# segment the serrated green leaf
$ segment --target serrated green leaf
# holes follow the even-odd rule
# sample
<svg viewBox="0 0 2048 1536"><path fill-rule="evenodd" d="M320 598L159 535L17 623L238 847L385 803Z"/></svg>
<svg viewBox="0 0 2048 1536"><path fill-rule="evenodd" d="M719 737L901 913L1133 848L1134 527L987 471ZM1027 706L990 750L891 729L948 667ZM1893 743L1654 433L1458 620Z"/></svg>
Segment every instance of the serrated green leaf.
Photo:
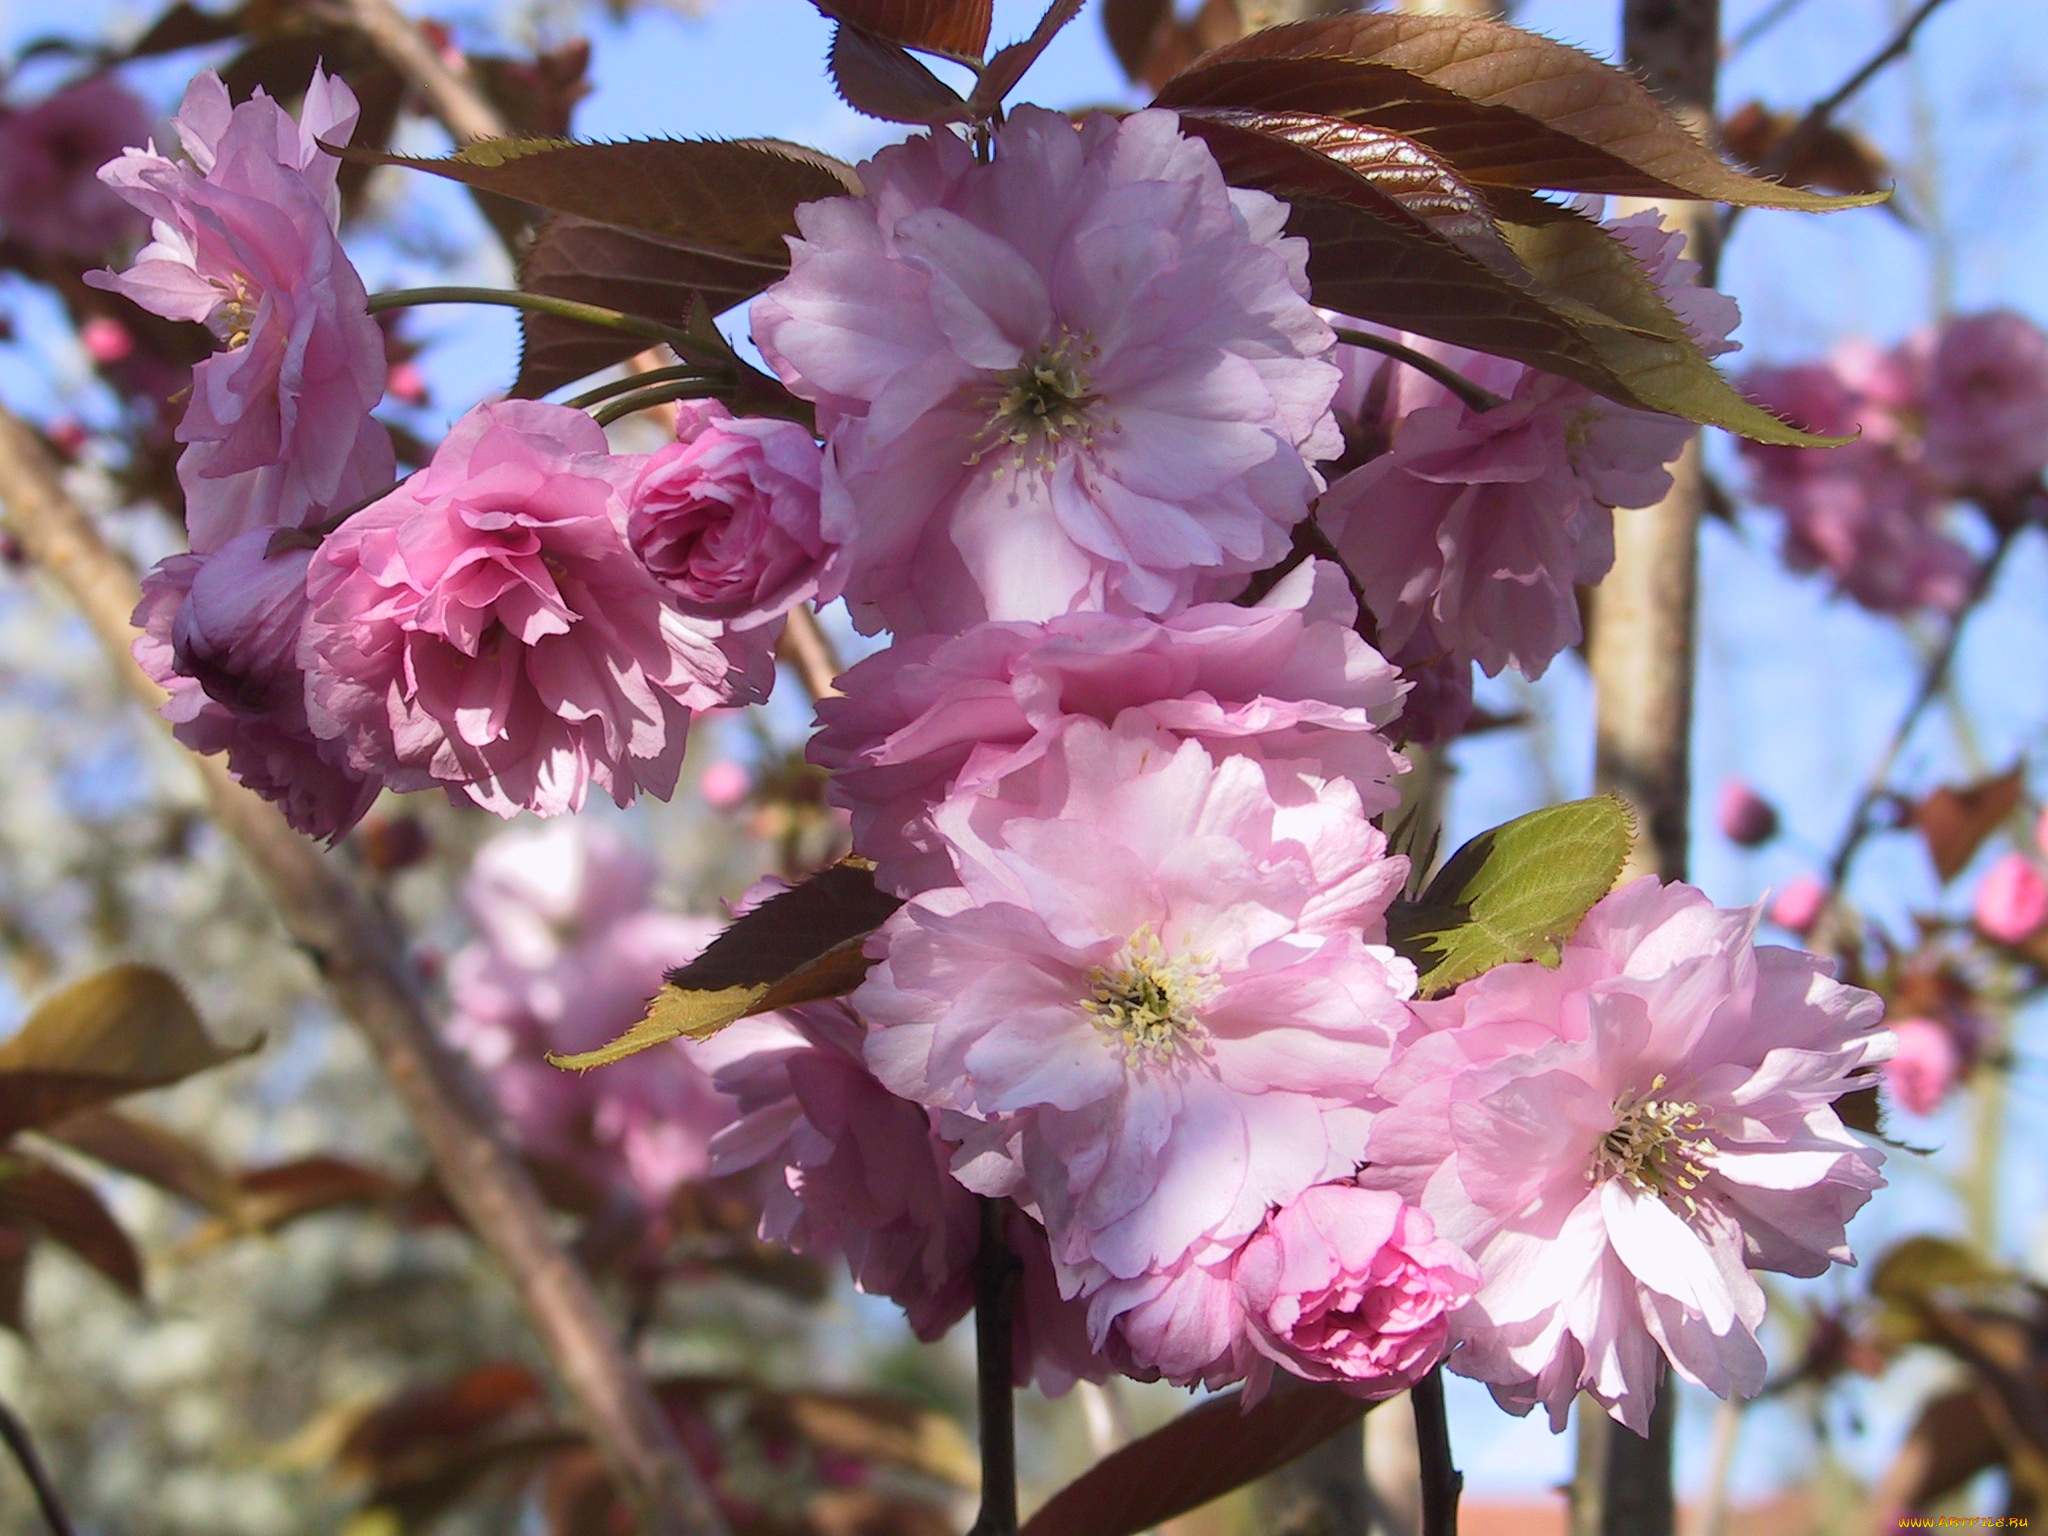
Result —
<svg viewBox="0 0 2048 1536"><path fill-rule="evenodd" d="M1618 797L1602 796L1538 810L1481 834L1456 851L1416 902L1396 904L1387 917L1390 940L1421 971L1420 996L1437 996L1499 965L1535 960L1550 965L1591 906L1611 891L1628 857L1634 835L1633 818Z"/></svg>
<svg viewBox="0 0 2048 1536"><path fill-rule="evenodd" d="M585 1071L677 1038L706 1039L742 1017L849 993L859 985L871 963L863 952L864 940L903 903L877 887L868 862L848 858L737 917L697 959L670 973L642 1021L617 1039L593 1051L547 1058L553 1066Z"/></svg>

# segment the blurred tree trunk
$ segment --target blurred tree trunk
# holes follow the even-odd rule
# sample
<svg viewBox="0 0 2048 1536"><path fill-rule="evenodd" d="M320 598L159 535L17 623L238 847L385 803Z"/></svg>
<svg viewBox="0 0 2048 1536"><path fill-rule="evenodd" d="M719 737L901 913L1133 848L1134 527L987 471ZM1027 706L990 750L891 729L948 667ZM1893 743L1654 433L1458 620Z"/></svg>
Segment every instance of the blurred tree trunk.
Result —
<svg viewBox="0 0 2048 1536"><path fill-rule="evenodd" d="M1616 558L1612 572L1592 595L1588 659L1597 697L1596 784L1626 797L1639 818L1639 839L1625 879L1647 872L1675 880L1686 874L1698 528L1707 490L1697 435L1673 469L1674 487L1655 507L1616 513ZM1580 1402L1578 1460L1572 1491L1572 1536L1669 1536L1673 1529L1672 1450L1675 1398L1666 1379L1646 1438L1618 1426L1587 1398ZM1702 138L1712 136L1719 41L1719 0L1624 0L1624 59ZM1688 238L1687 254L1701 265L1703 282L1714 278L1718 209L1690 202L1661 210Z"/></svg>

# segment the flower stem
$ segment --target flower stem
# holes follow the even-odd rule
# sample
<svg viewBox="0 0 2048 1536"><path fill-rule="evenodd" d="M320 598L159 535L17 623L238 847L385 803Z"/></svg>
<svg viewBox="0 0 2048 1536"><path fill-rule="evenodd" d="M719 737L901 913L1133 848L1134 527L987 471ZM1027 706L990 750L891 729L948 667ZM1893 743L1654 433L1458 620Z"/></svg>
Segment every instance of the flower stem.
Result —
<svg viewBox="0 0 2048 1536"><path fill-rule="evenodd" d="M26 1427L9 1406L0 1401L0 1437L14 1457L33 1492L46 1524L53 1536L75 1536L75 1529L62 1505L50 1476L37 1451Z"/></svg>
<svg viewBox="0 0 2048 1536"><path fill-rule="evenodd" d="M397 308L446 303L469 303L509 307L603 327L666 343L680 355L724 367L728 361L687 330L614 309L555 296L512 290L465 286L430 286L396 290L370 295L366 309L373 314Z"/></svg>
<svg viewBox="0 0 2048 1536"><path fill-rule="evenodd" d="M690 376L639 390L620 396L592 413L597 424L604 427L626 416L666 403L682 399L702 398L731 392L731 386L723 381L706 379L700 376Z"/></svg>
<svg viewBox="0 0 2048 1536"><path fill-rule="evenodd" d="M1014 1310L1021 1267L1009 1247L1005 1230L1008 1206L1003 1200L981 1199L981 1237L974 1268L979 1429L982 1470L982 1505L969 1536L1016 1536L1018 1526L1014 1398Z"/></svg>
<svg viewBox="0 0 2048 1536"><path fill-rule="evenodd" d="M1502 399L1481 387L1446 365L1422 352L1377 334L1338 326L1334 331L1340 343L1379 352L1424 374L1449 390L1474 411L1485 412L1504 403Z"/></svg>
<svg viewBox="0 0 2048 1536"><path fill-rule="evenodd" d="M1416 1426L1422 1503L1422 1536L1457 1536L1458 1508L1464 1479L1453 1463L1442 1380L1442 1367L1438 1366L1412 1388L1411 1399Z"/></svg>
<svg viewBox="0 0 2048 1536"><path fill-rule="evenodd" d="M598 385L563 402L573 409L589 409L609 399L655 385L676 381L703 379L702 369L692 363L677 366L658 368L631 374Z"/></svg>

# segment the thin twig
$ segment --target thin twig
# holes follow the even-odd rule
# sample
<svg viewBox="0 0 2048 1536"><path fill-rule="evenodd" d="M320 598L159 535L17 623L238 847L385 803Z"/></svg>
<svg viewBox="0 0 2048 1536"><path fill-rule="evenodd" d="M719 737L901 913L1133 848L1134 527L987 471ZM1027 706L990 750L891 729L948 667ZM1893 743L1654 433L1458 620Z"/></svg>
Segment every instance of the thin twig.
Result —
<svg viewBox="0 0 2048 1536"><path fill-rule="evenodd" d="M230 778L220 758L194 758L214 819L242 851L285 929L318 967L340 1013L361 1031L418 1131L446 1192L476 1235L495 1253L615 1480L649 1536L724 1536L725 1525L643 1376L626 1351L592 1284L555 1236L554 1219L508 1140L487 1092L440 1037L402 937L342 867L289 827L277 810ZM57 581L79 607L129 692L154 713L166 695L132 658L130 615L141 596L133 572L102 538L92 518L65 493L55 464L29 426L0 409L0 502L10 531L33 563Z"/></svg>
<svg viewBox="0 0 2048 1536"><path fill-rule="evenodd" d="M1449 390L1474 411L1485 412L1503 404L1502 399L1478 385L1447 365L1418 350L1376 334L1345 327L1335 327L1338 342L1381 353L1422 373Z"/></svg>
<svg viewBox="0 0 2048 1536"><path fill-rule="evenodd" d="M1457 1536L1459 1503L1464 1478L1454 1465L1447 1421L1441 1365L1414 1386L1411 1396L1417 1434L1422 1510L1421 1536Z"/></svg>
<svg viewBox="0 0 2048 1536"><path fill-rule="evenodd" d="M984 1197L981 1201L981 1240L974 1265L977 1380L982 1481L980 1513L968 1536L1018 1536L1014 1393L1014 1311L1021 1266L1007 1243L1007 1202Z"/></svg>
<svg viewBox="0 0 2048 1536"><path fill-rule="evenodd" d="M1803 6L1807 0L1778 0L1752 19L1732 36L1722 50L1723 62L1733 58L1755 43Z"/></svg>
<svg viewBox="0 0 2048 1536"><path fill-rule="evenodd" d="M53 1536L75 1536L75 1530L63 1506L56 1489L25 1425L4 1401L0 1401L0 1440L4 1440L30 1485L44 1519Z"/></svg>
<svg viewBox="0 0 2048 1536"><path fill-rule="evenodd" d="M839 696L841 691L835 682L842 668L836 649L811 609L800 605L789 612L777 650L778 659L788 664L796 673L813 700Z"/></svg>
<svg viewBox="0 0 2048 1536"><path fill-rule="evenodd" d="M1834 114L1886 67L1906 54L1920 28L1948 0L1923 0L1895 29L1888 41L1860 65L1836 89L1815 103L1758 168L1764 175L1778 174L1795 163L1798 157L1829 124ZM1725 241L1745 210L1737 205L1728 209L1722 218L1721 233Z"/></svg>
<svg viewBox="0 0 2048 1536"><path fill-rule="evenodd" d="M2001 527L1994 548L1979 570L1971 588L1941 640L1927 660L1918 683L1878 763L1854 805L1848 823L1828 863L1827 884L1832 899L1838 899L1856 854L1876 827L1871 813L1890 793L1890 777L1925 712L1944 689L1970 616L1989 594L2015 537L2013 527Z"/></svg>
<svg viewBox="0 0 2048 1536"><path fill-rule="evenodd" d="M458 142L510 137L509 124L463 69L449 66L414 24L389 0L337 0L323 9L342 18L364 35L384 58L424 96L431 111Z"/></svg>

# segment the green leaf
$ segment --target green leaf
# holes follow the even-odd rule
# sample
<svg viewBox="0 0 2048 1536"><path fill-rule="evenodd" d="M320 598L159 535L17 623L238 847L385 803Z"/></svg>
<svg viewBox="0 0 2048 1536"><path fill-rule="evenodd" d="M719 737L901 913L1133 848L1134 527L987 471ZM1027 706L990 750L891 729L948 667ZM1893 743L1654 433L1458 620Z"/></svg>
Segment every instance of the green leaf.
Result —
<svg viewBox="0 0 2048 1536"><path fill-rule="evenodd" d="M86 1107L173 1082L246 1054L258 1041L243 1050L225 1048L212 1041L177 981L162 971L139 965L119 965L75 983L39 1004L20 1031L0 1045L0 1141L25 1129L43 1126Z"/></svg>
<svg viewBox="0 0 2048 1536"><path fill-rule="evenodd" d="M558 1067L584 1071L679 1037L704 1040L742 1017L848 993L858 987L872 963L863 953L864 940L903 903L877 887L868 862L848 858L737 917L697 959L671 973L641 1022L616 1040L591 1052L547 1058Z"/></svg>
<svg viewBox="0 0 2048 1536"><path fill-rule="evenodd" d="M1420 996L1437 996L1499 965L1531 961L1555 965L1561 944L1571 936L1590 907L1612 890L1628 857L1634 837L1633 818L1618 797L1602 796L1538 810L1479 835L1456 852L1415 902L1396 904L1387 918L1391 943L1421 971Z"/></svg>
<svg viewBox="0 0 2048 1536"><path fill-rule="evenodd" d="M1346 118L1406 135L1433 148L1471 181L1498 186L1717 201L1741 205L1822 211L1880 202L1885 194L1831 197L1751 175L1725 163L1669 113L1635 77L1582 51L1502 22L1457 17L1371 13L1321 18L1268 28L1205 54L1161 88L1156 104L1302 111Z"/></svg>
<svg viewBox="0 0 2048 1536"><path fill-rule="evenodd" d="M648 140L607 143L579 143L549 139L500 139L471 143L450 157L420 158L370 151L348 151L346 156L423 171L547 209L653 236L688 250L756 266L764 286L788 267L787 237L796 233L795 208L804 203L861 191L851 167L820 152L775 140Z"/></svg>

